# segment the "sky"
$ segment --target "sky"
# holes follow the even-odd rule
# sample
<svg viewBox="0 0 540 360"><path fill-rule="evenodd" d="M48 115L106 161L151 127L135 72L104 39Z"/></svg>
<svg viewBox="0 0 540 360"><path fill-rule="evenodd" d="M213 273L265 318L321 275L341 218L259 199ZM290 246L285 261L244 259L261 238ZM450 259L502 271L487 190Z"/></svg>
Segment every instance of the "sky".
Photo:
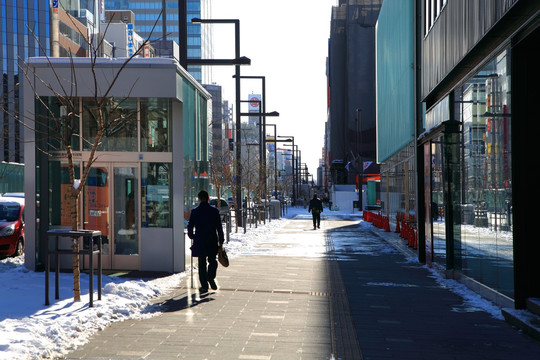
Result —
<svg viewBox="0 0 540 360"><path fill-rule="evenodd" d="M251 65L241 67L241 76L265 76L266 86L266 112L276 111L280 113L279 117L266 117L267 124L276 124L278 136L295 136L295 143L301 152L301 162L307 164L309 172L316 181L317 168L322 157L325 124L327 116L326 58L328 54L328 40L330 32L331 8L337 5L337 0L212 0L212 19L240 19L240 54L251 59ZM214 49L214 58L225 58L229 59L234 57L234 24L220 24L213 27ZM234 105L235 100L234 67L213 67L213 82L223 87L223 99ZM247 100L248 93L261 94L261 80L244 79L241 83L242 100ZM267 133L273 135L273 127L267 127Z"/></svg>

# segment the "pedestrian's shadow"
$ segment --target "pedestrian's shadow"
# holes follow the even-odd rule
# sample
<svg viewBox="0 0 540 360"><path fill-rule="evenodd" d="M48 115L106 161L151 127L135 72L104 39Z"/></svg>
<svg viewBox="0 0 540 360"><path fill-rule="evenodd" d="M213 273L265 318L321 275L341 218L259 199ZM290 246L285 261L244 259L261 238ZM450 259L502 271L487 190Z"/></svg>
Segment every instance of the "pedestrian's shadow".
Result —
<svg viewBox="0 0 540 360"><path fill-rule="evenodd" d="M212 296L213 292L198 295L200 294L196 291L187 290L185 294L180 295L167 299L162 302L155 304L155 306L159 307L159 311L164 312L172 312L181 311L198 305L202 303L210 302L215 300Z"/></svg>

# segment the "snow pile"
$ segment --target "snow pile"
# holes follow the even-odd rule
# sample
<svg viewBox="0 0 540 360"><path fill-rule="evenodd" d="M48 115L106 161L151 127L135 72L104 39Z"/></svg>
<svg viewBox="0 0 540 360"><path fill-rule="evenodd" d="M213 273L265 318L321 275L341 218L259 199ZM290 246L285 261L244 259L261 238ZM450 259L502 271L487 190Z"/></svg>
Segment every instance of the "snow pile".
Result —
<svg viewBox="0 0 540 360"><path fill-rule="evenodd" d="M493 317L500 320L504 320L504 318L499 307L495 305L491 302L483 298L476 293L471 291L467 286L455 280L444 278L439 271L431 267L426 266L424 267L430 271L431 275L441 287L447 288L454 293L462 297L464 301L462 308L466 308L470 311L478 311L482 310L488 313ZM456 308L455 311L459 311Z"/></svg>
<svg viewBox="0 0 540 360"><path fill-rule="evenodd" d="M22 263L24 259L20 257L15 259L5 259L0 262L0 281L3 285L3 294L0 301L0 359L20 359L55 358L70 351L87 342L89 337L112 322L124 320L128 318L142 318L155 315L154 308L149 306L151 300L164 293L180 281L184 274L175 274L163 279L149 281L120 279L103 276L102 301L94 301L94 308L89 308L88 284L89 278L88 274L81 274L81 302L73 302L71 289L73 281L72 274L60 274L60 290L61 300L54 301L54 285L51 285L51 306L45 306L44 285L44 273L29 272ZM54 284L54 274L51 274L51 284ZM98 298L94 293L94 300ZM93 280L97 283L97 277Z"/></svg>

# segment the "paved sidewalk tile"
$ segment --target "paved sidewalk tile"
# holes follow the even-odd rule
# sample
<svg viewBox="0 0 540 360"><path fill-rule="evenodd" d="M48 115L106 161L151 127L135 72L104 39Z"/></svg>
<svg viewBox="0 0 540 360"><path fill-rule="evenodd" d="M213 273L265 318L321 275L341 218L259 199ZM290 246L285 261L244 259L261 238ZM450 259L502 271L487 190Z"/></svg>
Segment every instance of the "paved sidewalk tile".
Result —
<svg viewBox="0 0 540 360"><path fill-rule="evenodd" d="M394 234L355 225L350 227L335 228L327 235L335 241L336 252L335 257L339 265L350 304L351 316L364 359L408 359L412 360L443 359L475 360L486 359L540 359L540 343L523 335L503 320L495 318L486 312L471 305L437 281L427 267L412 260L413 252L408 255L387 246L397 241ZM344 244L350 244L352 251L346 251Z"/></svg>
<svg viewBox="0 0 540 360"><path fill-rule="evenodd" d="M285 226L263 242L258 243L250 252L232 259L230 268L218 267L218 290L201 295L191 287L188 276L168 295L156 300L160 313L152 318L115 323L95 335L87 344L67 355L66 359L224 359L269 360L314 359L416 359L540 359L540 344L521 334L504 322L476 309L467 308L461 298L436 282L425 267L407 260L405 256L388 245L384 238L359 224L358 217L341 220L337 217L325 215L320 230L313 231L309 217L289 220Z"/></svg>

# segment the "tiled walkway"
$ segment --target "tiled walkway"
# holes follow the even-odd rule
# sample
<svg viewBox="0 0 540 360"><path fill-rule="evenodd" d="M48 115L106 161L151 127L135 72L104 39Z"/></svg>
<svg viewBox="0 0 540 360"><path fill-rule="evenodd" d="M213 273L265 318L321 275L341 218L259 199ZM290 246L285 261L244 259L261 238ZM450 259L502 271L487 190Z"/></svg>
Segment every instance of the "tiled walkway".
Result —
<svg viewBox="0 0 540 360"><path fill-rule="evenodd" d="M370 230L360 226L356 219L323 221L320 230L312 230L311 221L305 218L292 220L249 252L232 259L230 268L218 268L218 289L202 296L191 287L189 275L166 297L157 300L162 313L149 319L118 322L95 335L89 343L68 355L67 359L248 359L254 360L333 359L540 359L540 345L522 335L505 323L482 311L463 309L463 299L437 283L422 265L406 262L403 254L390 247L387 242Z"/></svg>

